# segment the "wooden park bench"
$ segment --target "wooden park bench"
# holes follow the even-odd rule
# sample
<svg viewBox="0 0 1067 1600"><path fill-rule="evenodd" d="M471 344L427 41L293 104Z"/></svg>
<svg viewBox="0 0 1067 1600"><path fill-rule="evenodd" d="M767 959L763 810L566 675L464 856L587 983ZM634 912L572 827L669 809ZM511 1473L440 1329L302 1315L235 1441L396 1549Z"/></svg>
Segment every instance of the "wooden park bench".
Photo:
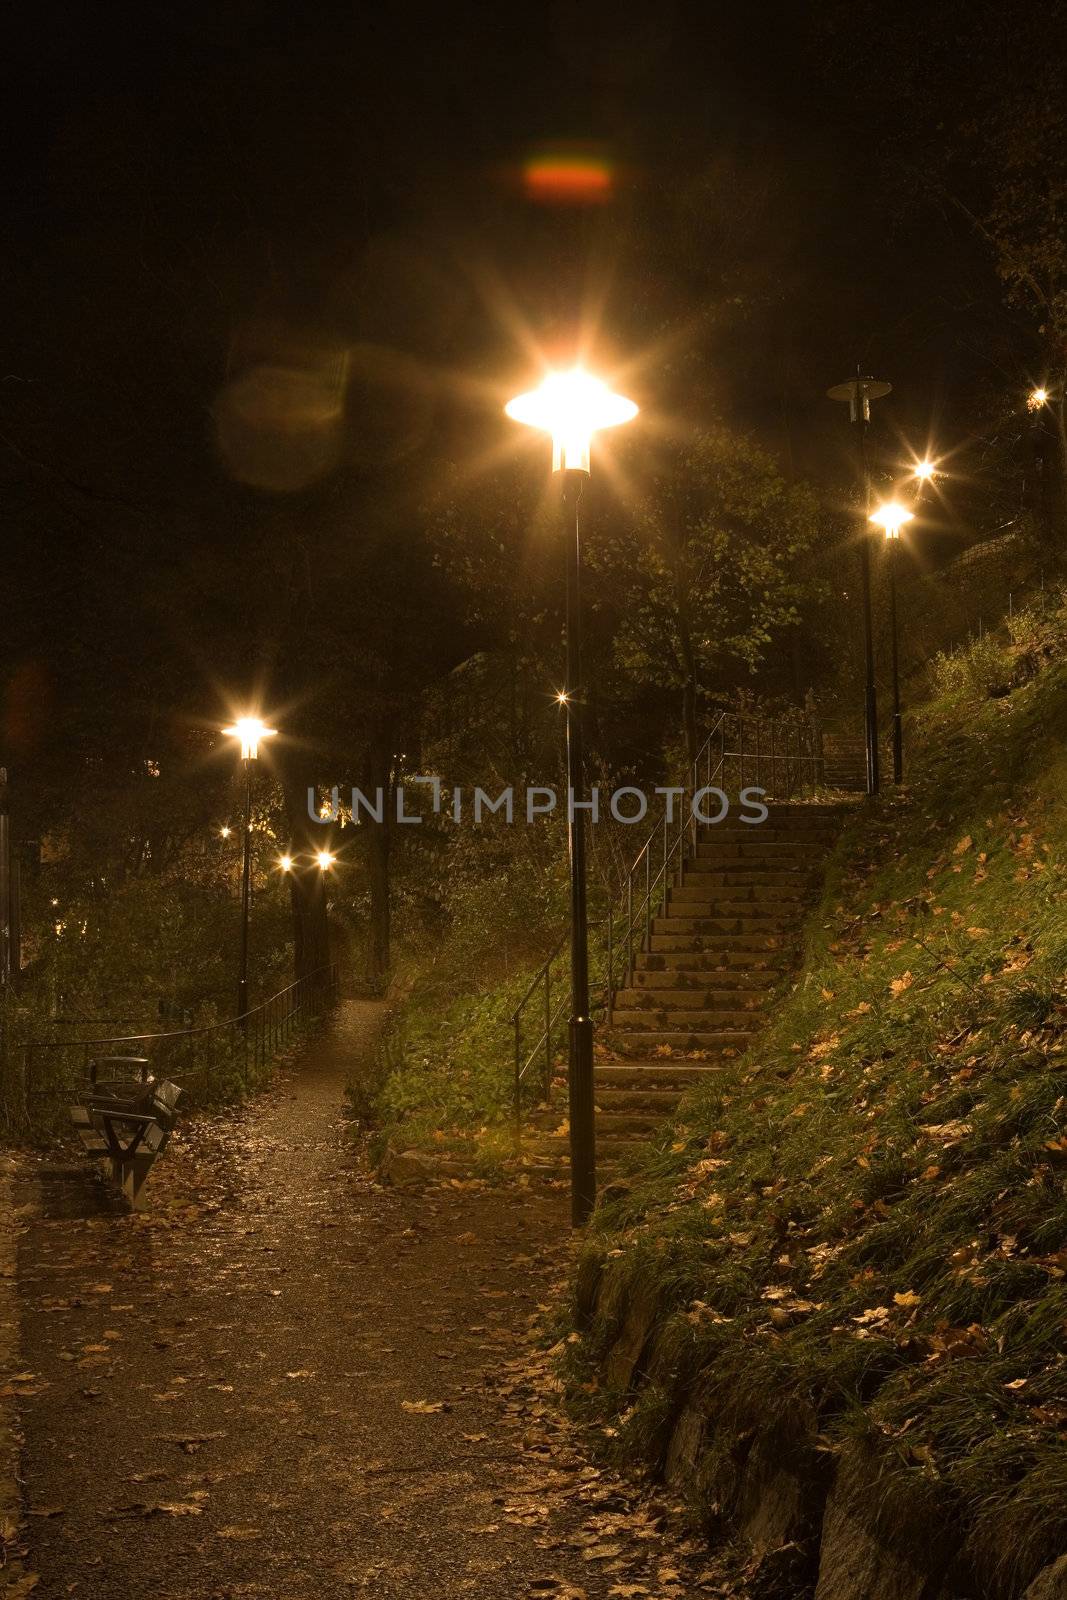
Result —
<svg viewBox="0 0 1067 1600"><path fill-rule="evenodd" d="M176 1106L181 1090L175 1083L152 1077L146 1057L106 1057L91 1063L84 1102L71 1107L72 1122L89 1156L110 1161L112 1175L133 1209L139 1209L141 1192L151 1166L168 1141L176 1119ZM99 1074L102 1067L112 1074L103 1079Z"/></svg>

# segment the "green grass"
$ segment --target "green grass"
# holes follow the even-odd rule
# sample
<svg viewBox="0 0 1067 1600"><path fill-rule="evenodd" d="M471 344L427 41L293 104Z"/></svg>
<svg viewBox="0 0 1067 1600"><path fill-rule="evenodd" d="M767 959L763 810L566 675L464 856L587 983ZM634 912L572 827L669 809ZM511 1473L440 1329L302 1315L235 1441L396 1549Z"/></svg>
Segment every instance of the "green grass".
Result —
<svg viewBox="0 0 1067 1600"><path fill-rule="evenodd" d="M1067 613L1052 597L1003 632L935 665L934 696L908 728L914 762L909 791L856 814L832 859L823 902L810 920L805 965L768 1030L740 1062L686 1099L627 1190L595 1217L582 1274L587 1286L605 1261L622 1288L617 1305L651 1294L657 1307L652 1378L631 1393L584 1396L616 1430L621 1455L659 1461L684 1398L699 1381L725 1432L802 1407L812 1413L830 1449L859 1434L878 1445L887 1492L934 1494L967 1535L978 1577L995 1594L1016 1595L1041 1564L1067 1549L1067 698ZM593 1383L619 1328L619 1312L595 1319L570 1360L576 1382Z"/></svg>

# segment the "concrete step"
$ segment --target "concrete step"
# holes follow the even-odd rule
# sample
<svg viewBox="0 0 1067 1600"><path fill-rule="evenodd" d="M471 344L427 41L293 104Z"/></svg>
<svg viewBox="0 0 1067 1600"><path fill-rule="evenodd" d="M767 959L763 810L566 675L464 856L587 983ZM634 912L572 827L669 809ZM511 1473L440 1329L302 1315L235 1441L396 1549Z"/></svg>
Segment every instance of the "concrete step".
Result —
<svg viewBox="0 0 1067 1600"><path fill-rule="evenodd" d="M815 826L802 828L778 828L768 824L756 829L725 831L720 830L698 835L696 855L701 856L707 851L744 846L770 850L787 846L803 851L812 856L826 855L836 841L840 830L836 827Z"/></svg>
<svg viewBox="0 0 1067 1600"><path fill-rule="evenodd" d="M744 861L729 864L698 860L687 863L681 884L674 886L673 892L686 891L701 893L724 888L779 888L802 894L810 893L821 878L821 871L796 863L768 864L762 861L751 863Z"/></svg>
<svg viewBox="0 0 1067 1600"><path fill-rule="evenodd" d="M735 1016L758 1015L766 997L766 990L708 988L701 985L674 985L670 986L648 987L630 987L616 991L614 1006L616 1014L632 1010L653 1013L659 1008L709 1011L719 1015L725 1012Z"/></svg>
<svg viewBox="0 0 1067 1600"><path fill-rule="evenodd" d="M763 867L767 870L798 867L813 871L821 871L829 851L821 846L792 840L767 840L758 842L742 840L723 840L716 843L701 843L696 853L687 858L685 871L701 871L742 864Z"/></svg>
<svg viewBox="0 0 1067 1600"><path fill-rule="evenodd" d="M674 981L676 975L685 982L711 982L707 974L713 974L715 986L760 987L778 980L785 958L763 948L752 950L735 948L732 941L727 941L724 949L690 949L643 952L636 956L633 978L637 987L647 980L653 986L657 986L661 977L668 988Z"/></svg>
<svg viewBox="0 0 1067 1600"><path fill-rule="evenodd" d="M653 1086L644 1088L611 1085L598 1080L595 1089L596 1104L599 1110L616 1113L621 1112L643 1113L650 1118L661 1120L673 1112L684 1090L682 1085Z"/></svg>
<svg viewBox="0 0 1067 1600"><path fill-rule="evenodd" d="M720 883L712 883L687 876L683 885L669 890L668 906L708 905L715 908L725 904L742 904L760 906L767 904L789 905L801 905L811 897L811 892L806 885L794 883L773 883L739 881Z"/></svg>
<svg viewBox="0 0 1067 1600"><path fill-rule="evenodd" d="M616 1004L644 1006L666 1004L669 998L687 1006L749 1010L762 1008L780 980L777 971L740 969L743 975L755 980L744 984L726 984L713 972L689 972L682 969L672 969L666 972L634 972L627 987L616 992Z"/></svg>
<svg viewBox="0 0 1067 1600"><path fill-rule="evenodd" d="M596 1130L598 1141L602 1138L612 1140L642 1135L653 1129L670 1114L677 1102L678 1095L665 1097L661 1106L641 1107L617 1106L614 1101L598 1101L596 1108ZM566 1106L555 1109L554 1117L535 1116L530 1122L531 1131L543 1137L568 1138L568 1133L564 1131L566 1120Z"/></svg>
<svg viewBox="0 0 1067 1600"><path fill-rule="evenodd" d="M616 1088L635 1092L668 1091L677 1099L682 1093L722 1069L713 1062L680 1060L636 1052L622 1059L596 1062L594 1074L595 1092L597 1096Z"/></svg>
<svg viewBox="0 0 1067 1600"><path fill-rule="evenodd" d="M653 918L652 937L661 936L723 937L736 935L742 937L781 936L786 930L796 928L799 919L789 914L758 914L750 909L741 914L723 906L713 915L693 916L671 915Z"/></svg>
<svg viewBox="0 0 1067 1600"><path fill-rule="evenodd" d="M715 1032L726 1031L743 1035L750 1040L760 1029L765 1021L756 1014L743 1012L738 1013L677 1010L629 1010L614 1013L611 1028L614 1036L619 1032L648 1034L679 1030L694 1030Z"/></svg>
<svg viewBox="0 0 1067 1600"><path fill-rule="evenodd" d="M786 941L779 934L745 932L741 933L725 932L696 935L691 931L662 932L654 930L651 936L651 955L683 954L690 956L707 953L728 954L730 965L741 967L771 962L777 954L781 964L786 960Z"/></svg>
<svg viewBox="0 0 1067 1600"><path fill-rule="evenodd" d="M661 1028L642 1030L638 1032L613 1029L607 1039L613 1048L626 1055L647 1054L659 1047L667 1047L679 1051L706 1051L714 1055L730 1057L739 1053L751 1042L752 1032L738 1029L694 1029L690 1030Z"/></svg>

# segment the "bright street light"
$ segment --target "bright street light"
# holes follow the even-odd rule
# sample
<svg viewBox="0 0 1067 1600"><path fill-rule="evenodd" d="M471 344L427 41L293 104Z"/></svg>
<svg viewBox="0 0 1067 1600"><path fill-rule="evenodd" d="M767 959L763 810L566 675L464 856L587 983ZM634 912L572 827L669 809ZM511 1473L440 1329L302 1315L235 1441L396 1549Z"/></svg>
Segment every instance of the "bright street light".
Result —
<svg viewBox="0 0 1067 1600"><path fill-rule="evenodd" d="M926 482L932 480L936 474L936 465L928 459L925 459L916 464L913 472L913 476L921 481Z"/></svg>
<svg viewBox="0 0 1067 1600"><path fill-rule="evenodd" d="M236 718L232 726L223 730L224 734L239 740L245 780L245 808L243 834L241 934L238 993L238 1017L246 1025L248 1006L248 959L252 810L252 762L258 760L259 741L276 736L277 730L267 726L257 716L246 715ZM225 828L223 836L228 837L229 830Z"/></svg>
<svg viewBox="0 0 1067 1600"><path fill-rule="evenodd" d="M324 873L334 864L336 857L328 850L322 850L316 853L317 863Z"/></svg>
<svg viewBox="0 0 1067 1600"><path fill-rule="evenodd" d="M889 501L878 507L868 520L882 528L887 540L899 538L901 528L915 518L913 513L897 501Z"/></svg>
<svg viewBox="0 0 1067 1600"><path fill-rule="evenodd" d="M1049 397L1047 389L1043 387L1037 387L1033 389L1028 397L1028 409L1035 411L1047 404Z"/></svg>
<svg viewBox="0 0 1067 1600"><path fill-rule="evenodd" d="M225 840L229 838L231 833L231 828L227 825L223 825L220 829L220 837Z"/></svg>
<svg viewBox="0 0 1067 1600"><path fill-rule="evenodd" d="M596 1181L593 1025L590 1014L586 877L585 786L581 652L579 502L590 467L592 434L630 421L639 410L634 402L612 392L604 382L579 368L548 373L539 388L513 398L504 409L510 418L552 436L554 472L560 485L566 546L566 678L555 698L566 713L568 789L568 842L570 873L571 1011L568 1032L568 1069L572 1223L577 1227L585 1225L596 1204Z"/></svg>
<svg viewBox="0 0 1067 1600"><path fill-rule="evenodd" d="M288 873L292 867L292 857L288 854L284 854L279 857L278 866L283 873Z"/></svg>
<svg viewBox="0 0 1067 1600"><path fill-rule="evenodd" d="M277 730L266 726L259 718L252 716L245 716L236 719L234 725L222 731L227 735L237 738L241 744L241 756L244 761L257 759L259 741L276 735Z"/></svg>
<svg viewBox="0 0 1067 1600"><path fill-rule="evenodd" d="M638 413L638 406L634 402L612 392L604 382L577 366L568 371L549 372L538 388L513 398L505 407L506 414L512 419L551 435L553 442L553 472L570 471L589 473L591 440L594 433L628 422Z"/></svg>

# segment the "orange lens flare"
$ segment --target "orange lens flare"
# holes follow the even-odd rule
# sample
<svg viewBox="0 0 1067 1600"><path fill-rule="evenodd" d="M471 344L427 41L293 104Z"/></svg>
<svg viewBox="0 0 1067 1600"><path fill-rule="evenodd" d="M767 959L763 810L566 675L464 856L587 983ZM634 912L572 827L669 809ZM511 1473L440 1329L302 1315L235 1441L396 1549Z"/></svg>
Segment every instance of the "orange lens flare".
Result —
<svg viewBox="0 0 1067 1600"><path fill-rule="evenodd" d="M563 205L588 205L603 204L613 196L614 176L611 165L603 159L576 155L546 155L532 158L525 163L523 170L523 189L527 198L537 203Z"/></svg>

